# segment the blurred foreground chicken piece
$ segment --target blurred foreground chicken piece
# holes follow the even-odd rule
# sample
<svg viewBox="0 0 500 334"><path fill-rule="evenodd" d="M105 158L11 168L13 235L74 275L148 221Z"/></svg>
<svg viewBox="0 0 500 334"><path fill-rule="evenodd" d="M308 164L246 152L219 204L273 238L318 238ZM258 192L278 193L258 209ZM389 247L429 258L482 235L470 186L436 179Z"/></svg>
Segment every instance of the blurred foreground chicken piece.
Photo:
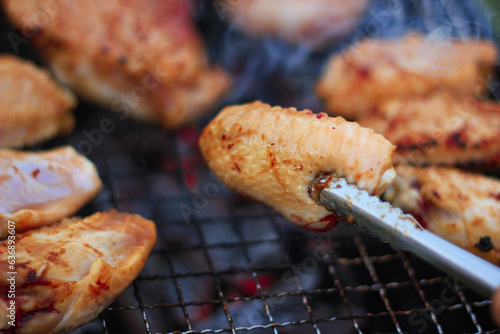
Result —
<svg viewBox="0 0 500 334"><path fill-rule="evenodd" d="M497 169L500 164L500 105L496 103L478 100L474 98L459 98L447 93L439 93L423 98L403 98L387 102L374 109L371 113L358 119L358 123L362 126L370 128L382 135L397 147L395 158L395 163L402 162L409 163L413 165L441 165L458 166L486 170Z"/></svg>
<svg viewBox="0 0 500 334"><path fill-rule="evenodd" d="M404 37L392 40L368 39L360 42L341 54L332 56L317 86L317 92L325 101L327 110L330 114L353 118L366 114L373 108L391 99L424 96L439 90L447 91L459 97L477 96L485 92L488 87L489 78L497 61L497 50L491 42L480 40L457 40L432 38L413 33Z"/></svg>
<svg viewBox="0 0 500 334"><path fill-rule="evenodd" d="M0 297L0 331L8 333L28 333L32 334L67 333L93 320L132 282L142 269L156 241L156 228L154 223L139 216L112 211L98 213L84 219L72 219L50 227L15 235L15 242L11 242L14 238L10 238L0 243L0 286L2 293ZM7 295L11 287L8 273L13 271L9 262L9 247L15 244L15 303L13 315L10 310L11 305ZM11 327L10 320L15 326Z"/></svg>
<svg viewBox="0 0 500 334"><path fill-rule="evenodd" d="M388 186L395 176L392 159L395 147L381 136L354 123L348 122L341 118L331 118L323 113L316 115L308 110L299 112L294 108L284 109L257 102L244 105L227 107L205 128L200 139L200 147L209 166L224 183L237 192L273 207L292 222L307 229L319 231L333 227L337 216L322 206L317 205L308 195L308 186L319 172L332 172L372 194L381 194Z"/></svg>
<svg viewBox="0 0 500 334"><path fill-rule="evenodd" d="M72 111L76 104L76 99L70 92L57 85L48 73L39 69L35 65L8 55L0 55L0 147L18 148L50 139L59 135L69 134L74 128L74 117Z"/></svg>
<svg viewBox="0 0 500 334"><path fill-rule="evenodd" d="M500 181L489 177L469 173L453 169L433 167L425 168L400 165L396 167L397 175L395 181L384 194L384 200L390 201L395 206L400 208L406 213L412 214L424 227L439 236L492 262L500 266Z"/></svg>
<svg viewBox="0 0 500 334"><path fill-rule="evenodd" d="M190 14L188 0L151 1L129 0L90 1L83 0L57 1L51 6L44 1L22 0L0 0L9 19L25 36L31 40L43 55L58 78L71 87L82 97L110 108L124 118L130 114L138 119L159 123L166 127L173 127L186 122L192 121L202 113L208 111L226 91L229 85L229 79L221 70L211 67L206 59L203 45L195 30Z"/></svg>
<svg viewBox="0 0 500 334"><path fill-rule="evenodd" d="M71 146L40 153L22 152L7 150L0 150L0 238L6 238L8 231L8 220L14 221L16 225L16 232L20 233L28 230L55 223L75 213L85 204L96 196L103 187L95 167L89 160L78 154Z"/></svg>
<svg viewBox="0 0 500 334"><path fill-rule="evenodd" d="M259 0L246 0L240 1L222 0L216 6L222 16L227 15L236 27L255 36L275 36L283 39L292 44L308 46L314 49L321 49L351 33L368 7L369 0L353 0L349 1L339 0L283 0L279 1Z"/></svg>

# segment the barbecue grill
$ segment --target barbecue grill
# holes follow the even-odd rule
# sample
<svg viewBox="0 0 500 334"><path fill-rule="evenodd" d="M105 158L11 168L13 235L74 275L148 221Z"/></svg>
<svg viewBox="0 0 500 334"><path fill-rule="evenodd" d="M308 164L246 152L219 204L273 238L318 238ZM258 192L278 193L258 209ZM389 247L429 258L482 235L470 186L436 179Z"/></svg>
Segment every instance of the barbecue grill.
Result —
<svg viewBox="0 0 500 334"><path fill-rule="evenodd" d="M208 170L197 147L197 140L208 119L176 131L164 131L153 125L139 123L81 101L76 113L77 128L72 135L33 148L44 149L69 144L88 156L97 166L105 187L98 198L79 212L83 216L112 208L139 214L156 222L158 227L158 242L141 274L94 322L76 330L73 334L130 333L458 333L499 333L489 314L490 301L477 295L467 287L409 253L394 250L373 236L345 222L326 234L308 232L293 225L269 208L241 197L223 186ZM373 1L369 12L349 39L321 53L314 53L271 39L255 40L231 29L213 1L199 2L195 15L209 47L210 56L235 76L235 89L223 104L261 99L266 102L321 111L321 104L312 93L314 82L328 54L338 51L361 37L398 35L409 29L445 32L453 36L491 37L485 15L475 1L428 0L424 1ZM12 45L9 34L14 32L1 18L0 50L41 62L27 44ZM110 119L113 125L111 133L99 132L99 122L104 118Z"/></svg>

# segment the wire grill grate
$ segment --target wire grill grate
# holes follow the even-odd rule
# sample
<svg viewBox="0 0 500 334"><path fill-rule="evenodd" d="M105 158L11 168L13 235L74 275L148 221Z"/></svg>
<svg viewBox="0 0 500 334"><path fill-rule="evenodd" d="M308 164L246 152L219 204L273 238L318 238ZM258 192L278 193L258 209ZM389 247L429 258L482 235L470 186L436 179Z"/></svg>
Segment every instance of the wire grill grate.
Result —
<svg viewBox="0 0 500 334"><path fill-rule="evenodd" d="M207 213L193 211L187 223L178 211L180 204L192 204L195 197L210 183L216 184L199 158L195 146L201 127L186 128L177 133L166 133L149 126L126 121L97 148L90 157L100 165L106 187L101 198L86 209L90 211L106 202L112 207L147 215L158 222L159 241L144 270L130 288L93 323L76 332L83 333L316 333L342 332L349 333L451 333L463 331L474 333L498 333L488 314L490 301L481 299L472 292L410 254L392 249L377 239L346 224L326 234L315 234L297 228L266 207L246 200L222 187L217 195L209 198L206 207L209 212L212 201L216 202L216 210ZM164 147L140 144L130 145L127 136L137 137L137 143L151 143L156 138L162 138ZM160 179L154 173L174 174L175 185ZM90 111L85 117L96 123L104 114ZM140 193L142 186L147 198L128 193L127 186ZM170 188L158 189L164 181ZM138 177L141 183L128 181ZM165 216L165 209L174 214ZM130 323L123 320L130 317Z"/></svg>
<svg viewBox="0 0 500 334"><path fill-rule="evenodd" d="M457 282L408 253L393 250L385 244L352 226L342 224L329 233L319 234L304 231L292 225L267 207L244 199L222 186L207 169L197 147L197 139L202 129L202 123L174 132L165 132L151 125L139 124L82 102L77 111L77 129L71 136L36 147L45 148L68 144L78 147L78 143L88 140L82 131L96 129L103 118L109 118L114 126L112 133L103 135L101 142L93 146L89 158L96 163L105 186L98 199L83 209L81 215L114 208L140 214L155 221L158 226L158 242L141 275L94 322L76 330L73 334L180 333L457 333L499 333L489 315L490 301L482 299ZM449 4L439 1L374 1L373 12L377 13L381 5L407 16L407 25L424 26L428 17L423 14L435 11L443 13L444 21L456 26L456 10L451 17ZM284 93L264 85L270 92L256 97L279 103L276 99L285 96L285 103L314 107L316 102L300 94L291 102L290 92ZM316 63L307 68L307 75L292 71L278 74L312 81L320 66ZM13 52L5 37L10 28L1 21L1 51ZM232 54L263 52L262 48L249 42ZM214 58L234 64L225 54L228 45L212 50ZM214 14L210 7L201 12L200 25L206 28ZM217 27L205 31L207 38L221 45L219 31ZM259 83L281 71L265 69ZM243 96L237 94L231 98L237 102L254 98L253 93ZM21 47L21 56L36 59L26 45ZM471 16L470 5L462 5L459 15ZM272 52L291 52L287 47L281 45ZM221 34L229 40L235 38L232 32ZM259 62L248 65L249 70L258 67ZM311 87L311 81L300 86Z"/></svg>

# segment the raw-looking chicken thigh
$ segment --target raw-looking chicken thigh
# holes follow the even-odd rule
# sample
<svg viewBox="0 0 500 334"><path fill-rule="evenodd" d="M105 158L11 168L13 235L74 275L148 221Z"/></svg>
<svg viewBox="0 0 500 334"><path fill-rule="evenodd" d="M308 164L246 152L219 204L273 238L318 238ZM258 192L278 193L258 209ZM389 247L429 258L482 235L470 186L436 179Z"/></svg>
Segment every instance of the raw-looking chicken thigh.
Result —
<svg viewBox="0 0 500 334"><path fill-rule="evenodd" d="M0 150L0 239L7 236L8 220L15 222L17 233L55 223L75 213L85 204L96 196L102 188L102 184L94 164L70 147L66 147L44 152L21 152L9 150Z"/></svg>

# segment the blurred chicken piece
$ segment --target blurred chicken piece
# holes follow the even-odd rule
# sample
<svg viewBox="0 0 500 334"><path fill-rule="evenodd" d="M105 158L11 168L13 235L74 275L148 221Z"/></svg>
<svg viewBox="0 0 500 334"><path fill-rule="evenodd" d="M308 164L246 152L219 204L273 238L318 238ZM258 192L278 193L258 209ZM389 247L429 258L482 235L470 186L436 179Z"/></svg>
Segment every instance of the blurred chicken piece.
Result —
<svg viewBox="0 0 500 334"><path fill-rule="evenodd" d="M86 1L82 0L52 2L53 6L47 5L46 1L20 0L0 0L11 22L24 34L30 38L43 55L58 78L71 87L82 97L110 108L124 118L131 114L137 119L160 123L165 127L171 128L186 122L192 121L202 113L208 111L228 89L229 79L222 71L209 65L205 56L203 45L195 30L190 14L188 0L151 1L129 0Z"/></svg>
<svg viewBox="0 0 500 334"><path fill-rule="evenodd" d="M422 98L405 98L393 100L381 105L370 113L358 119L358 123L362 126L370 128L382 135L397 147L395 158L396 163L403 162L415 165L443 165L467 167L486 170L499 168L500 164L500 105L496 103L478 100L474 98L459 98L447 93L440 93Z"/></svg>
<svg viewBox="0 0 500 334"><path fill-rule="evenodd" d="M227 15L236 27L255 36L264 36L269 35L281 38L292 44L308 46L314 49L321 49L349 34L354 28L368 7L369 0L353 0L349 1L339 0L283 0L279 1L259 0L241 0L237 1L227 0L221 0L216 6L222 16Z"/></svg>
<svg viewBox="0 0 500 334"><path fill-rule="evenodd" d="M427 37L414 33L394 40L368 39L360 42L341 54L335 55L330 59L317 87L317 92L325 101L327 110L330 114L353 118L359 117L369 112L373 108L391 99L424 96L439 90L447 91L459 97L477 96L485 92L488 86L489 78L497 61L497 50L491 42L479 40L468 40L462 41Z"/></svg>
<svg viewBox="0 0 500 334"><path fill-rule="evenodd" d="M7 150L0 150L0 239L6 237L8 220L16 222L16 232L20 233L28 230L55 223L75 213L86 203L97 196L102 187L96 168L89 160L78 154L71 146L40 153L22 152Z"/></svg>
<svg viewBox="0 0 500 334"><path fill-rule="evenodd" d="M59 224L23 234L15 234L16 257L15 264L17 273L15 277L15 327L10 326L7 307L10 307L6 292L9 291L9 277L7 273L12 271L9 266L8 255L10 238L0 243L0 288L2 292L0 296L0 333L28 333L32 334L67 333L95 319L136 277L142 269L156 241L156 228L154 223L139 216L112 211L98 213L84 219L72 219Z"/></svg>
<svg viewBox="0 0 500 334"><path fill-rule="evenodd" d="M39 69L32 64L9 55L0 55L0 147L18 148L47 140L59 135L65 135L71 132L74 126L74 118L72 111L76 104L76 99L70 92L58 86L48 73Z"/></svg>
<svg viewBox="0 0 500 334"><path fill-rule="evenodd" d="M294 108L283 109L258 102L248 104L227 107L205 128L200 139L200 147L209 166L223 183L239 193L262 202L276 209L292 222L307 229L319 231L326 230L334 226L337 216L311 199L308 194L309 185L319 172L332 172L372 194L380 194L389 186L395 175L392 165L392 159L395 147L381 136L352 122L348 122L341 118L331 118L323 113L316 115L308 110L299 112Z"/></svg>
<svg viewBox="0 0 500 334"><path fill-rule="evenodd" d="M384 200L389 201L395 206L400 208L406 213L410 213L426 228L437 235L488 260L500 266L500 181L489 177L469 173L453 169L433 167L425 168L401 165L396 167L397 176L394 182L384 194Z"/></svg>

